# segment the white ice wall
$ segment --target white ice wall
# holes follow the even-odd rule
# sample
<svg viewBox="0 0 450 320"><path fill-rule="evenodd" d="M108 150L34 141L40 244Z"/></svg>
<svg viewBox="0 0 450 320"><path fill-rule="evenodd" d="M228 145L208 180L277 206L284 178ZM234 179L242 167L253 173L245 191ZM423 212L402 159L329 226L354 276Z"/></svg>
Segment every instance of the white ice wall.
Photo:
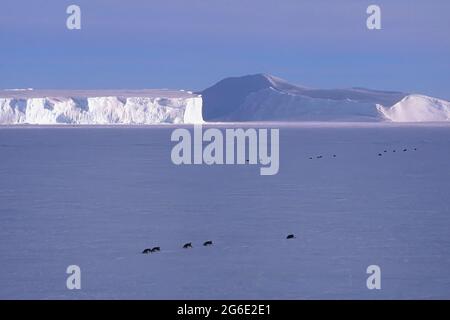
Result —
<svg viewBox="0 0 450 320"><path fill-rule="evenodd" d="M117 124L160 124L164 123L181 124L195 124L203 122L202 113L202 96L185 94L180 97L172 97L168 98L160 97L131 96L125 97L114 96L92 97L79 97L75 98L65 97L60 98L44 97L0 97L0 124L6 125L11 124L79 124L94 125Z"/></svg>

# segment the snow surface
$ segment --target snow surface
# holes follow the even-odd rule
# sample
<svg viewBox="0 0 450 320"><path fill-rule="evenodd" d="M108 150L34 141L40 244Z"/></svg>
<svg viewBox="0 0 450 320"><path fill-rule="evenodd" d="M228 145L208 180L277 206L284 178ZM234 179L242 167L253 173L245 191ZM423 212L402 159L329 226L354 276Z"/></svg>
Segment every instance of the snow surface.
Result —
<svg viewBox="0 0 450 320"><path fill-rule="evenodd" d="M389 120L395 122L415 122L450 121L450 102L426 96L422 95L409 95L399 102L390 108L386 108L380 105L378 106L378 110Z"/></svg>
<svg viewBox="0 0 450 320"><path fill-rule="evenodd" d="M174 166L170 160L170 128L140 127L88 128L0 127L0 298L77 299L88 298L273 299L401 298L450 298L450 211L448 191L450 187L450 125L371 123L361 124L312 124L280 126L280 173L267 178L259 175L259 166ZM366 287L366 267L373 264L380 265L382 273L382 290L369 291ZM66 290L66 267L72 264L81 266L81 291ZM162 250L159 254L141 255L142 249L160 245ZM193 241L193 250L181 250L182 243ZM298 239L285 241L287 233L295 233ZM207 240L215 241L212 247L204 248L201 244Z"/></svg>
<svg viewBox="0 0 450 320"><path fill-rule="evenodd" d="M156 90L138 90L134 91L124 90L82 91L83 90L63 91L33 90L2 90L0 94L0 124L87 124L94 125L117 124L159 124L163 123L184 124L195 124L202 123L202 100L200 96L184 91Z"/></svg>

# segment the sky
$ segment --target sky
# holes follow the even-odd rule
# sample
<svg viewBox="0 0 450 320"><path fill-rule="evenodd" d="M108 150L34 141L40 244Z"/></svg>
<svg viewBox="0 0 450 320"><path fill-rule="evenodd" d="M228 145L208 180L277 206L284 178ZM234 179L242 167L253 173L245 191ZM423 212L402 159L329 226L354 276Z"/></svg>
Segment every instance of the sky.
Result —
<svg viewBox="0 0 450 320"><path fill-rule="evenodd" d="M209 87L225 77L259 73L269 73L300 85L323 88L345 88L354 86L425 94L450 100L450 1L445 0L240 0L35 0L0 0L0 88L91 89L114 89L165 88L199 90ZM368 30L366 26L367 8L372 3L381 7L382 30ZM67 6L75 4L81 7L81 30L66 29Z"/></svg>

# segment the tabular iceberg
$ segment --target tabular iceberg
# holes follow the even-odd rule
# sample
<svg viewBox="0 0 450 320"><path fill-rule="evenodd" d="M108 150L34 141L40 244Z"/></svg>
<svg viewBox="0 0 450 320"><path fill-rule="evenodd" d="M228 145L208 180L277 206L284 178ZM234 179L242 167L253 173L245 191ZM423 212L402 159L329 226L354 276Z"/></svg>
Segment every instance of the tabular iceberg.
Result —
<svg viewBox="0 0 450 320"><path fill-rule="evenodd" d="M355 87L346 89L319 89L291 84L282 79L267 74L258 74L239 77L228 78L198 93L180 90L103 90L89 91L73 90L69 91L29 90L0 90L0 125L25 124L83 124L98 125L121 124L135 125L164 124L201 124L205 121L210 122L286 121L373 122L441 122L450 121L450 102L422 95L391 91L382 91Z"/></svg>
<svg viewBox="0 0 450 320"><path fill-rule="evenodd" d="M0 124L74 124L97 125L120 124L140 125L155 124L198 124L203 123L202 112L202 99L200 95L184 91L158 90L141 90L127 91L123 90L85 91L76 90L68 91L22 90L1 90L0 95Z"/></svg>

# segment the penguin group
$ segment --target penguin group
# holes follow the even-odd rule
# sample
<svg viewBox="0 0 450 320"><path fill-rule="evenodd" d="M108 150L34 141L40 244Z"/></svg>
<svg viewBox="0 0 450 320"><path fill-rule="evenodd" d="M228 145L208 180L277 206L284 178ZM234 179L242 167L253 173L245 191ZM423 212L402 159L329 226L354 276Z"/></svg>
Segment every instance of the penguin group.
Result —
<svg viewBox="0 0 450 320"><path fill-rule="evenodd" d="M147 248L142 251L142 254L149 254L158 252L162 251L160 247L154 247L152 248ZM185 243L182 247L182 249L192 249L193 247L192 241L187 243ZM206 240L203 244L204 247L208 247L213 245L213 241L209 240L207 242ZM294 234L288 234L286 237L287 240L295 239L296 238Z"/></svg>
<svg viewBox="0 0 450 320"><path fill-rule="evenodd" d="M161 251L160 247L156 247L152 248L148 248L143 250L142 254L148 254L157 252Z"/></svg>
<svg viewBox="0 0 450 320"><path fill-rule="evenodd" d="M323 155L319 155L315 157L317 159L323 159L324 157ZM335 158L338 156L335 154L333 154L332 157ZM309 157L309 160L313 160L314 158L314 157L310 156L312 157Z"/></svg>
<svg viewBox="0 0 450 320"><path fill-rule="evenodd" d="M159 247L154 247L152 248L147 248L142 251L142 254L147 254L159 252L161 251L161 248ZM193 248L192 242L188 242L190 243L186 243L181 247L184 249L188 249ZM213 241L208 240L203 243L203 246L208 247L206 246L211 246L213 245Z"/></svg>
<svg viewBox="0 0 450 320"><path fill-rule="evenodd" d="M413 150L411 151L416 151L418 150L417 147L415 147L410 149L406 148L401 149L398 151L407 152ZM322 155L319 155L315 156L311 156L310 155L309 160L318 159L324 159L324 156ZM378 157L382 157L383 155L388 153L389 152L386 148L383 152L378 153ZM334 154L330 156L333 158L337 158L337 156L338 155ZM392 153L396 153L397 151L398 150L394 149L393 148Z"/></svg>
<svg viewBox="0 0 450 320"><path fill-rule="evenodd" d="M417 147L415 147L411 149L405 148L401 149L402 152L407 152L411 150L413 151L417 151L418 150ZM389 153L388 152L388 150L384 150L383 152L383 153L382 153L378 153L379 158L380 157L383 156L383 154L384 153ZM398 150L394 149L393 148L392 153L396 153L397 151Z"/></svg>

